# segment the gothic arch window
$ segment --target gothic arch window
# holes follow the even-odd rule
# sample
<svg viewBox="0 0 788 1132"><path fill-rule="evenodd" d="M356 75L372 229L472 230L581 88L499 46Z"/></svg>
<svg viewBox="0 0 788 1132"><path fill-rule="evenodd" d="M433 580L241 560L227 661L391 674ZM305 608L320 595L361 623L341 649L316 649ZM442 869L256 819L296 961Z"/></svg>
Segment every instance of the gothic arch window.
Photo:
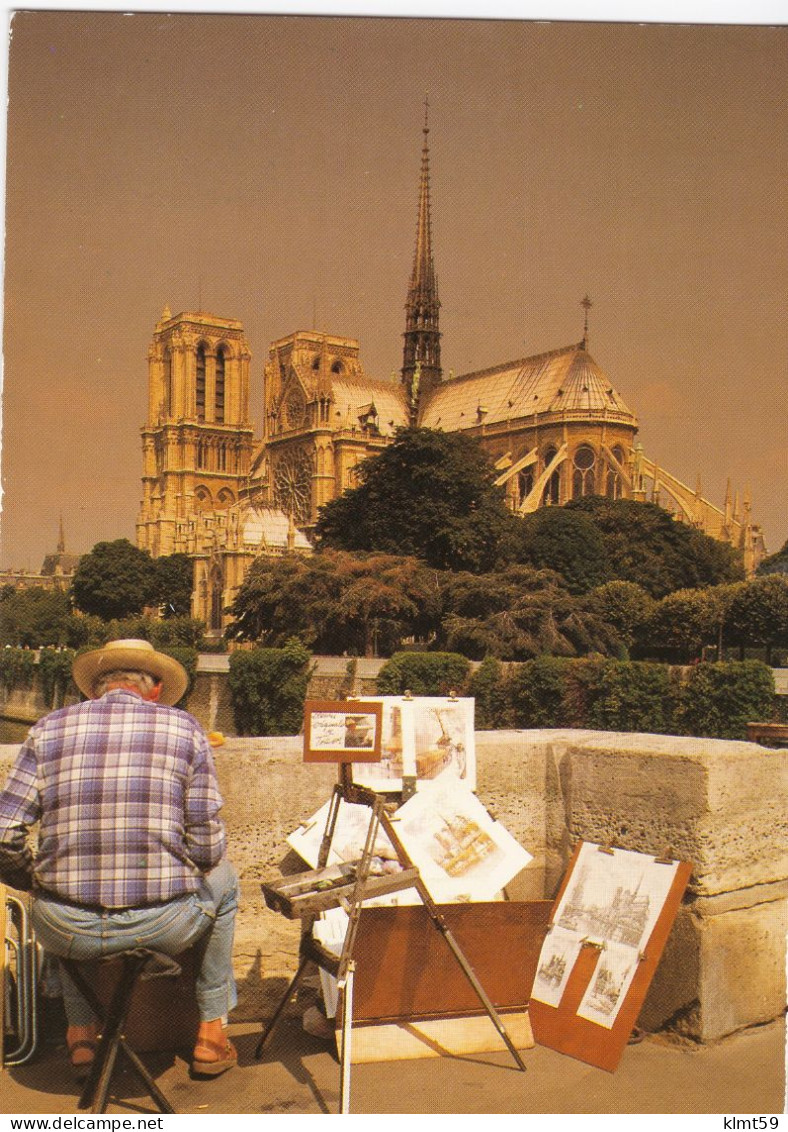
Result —
<svg viewBox="0 0 788 1132"><path fill-rule="evenodd" d="M202 485L195 490L194 500L195 498L195 508L199 511L211 510L212 506L212 498L209 490Z"/></svg>
<svg viewBox="0 0 788 1132"><path fill-rule="evenodd" d="M610 467L607 472L606 494L609 498L614 499L622 498L622 483L620 474L614 468ZM625 456L622 448L617 446L612 449L612 454L620 465L624 465Z"/></svg>
<svg viewBox="0 0 788 1132"><path fill-rule="evenodd" d="M225 419L225 348L221 347L217 350L216 359L215 382L215 419L217 423L224 423Z"/></svg>
<svg viewBox="0 0 788 1132"><path fill-rule="evenodd" d="M552 474L546 484L543 493L542 504L546 506L553 505L558 505L560 498L560 480L561 470L559 466ZM543 467L546 469L555 457L557 453L557 448L550 446L545 451L542 458L543 462Z"/></svg>
<svg viewBox="0 0 788 1132"><path fill-rule="evenodd" d="M520 471L517 478L518 486L518 500L520 504L528 497L533 489L534 483L534 472L533 467L529 467Z"/></svg>
<svg viewBox="0 0 788 1132"><path fill-rule="evenodd" d="M199 441L197 444L197 468L202 469L206 467L206 451L204 441Z"/></svg>
<svg viewBox="0 0 788 1132"><path fill-rule="evenodd" d="M217 507L225 509L228 508L234 504L235 500L233 492L226 488L222 488L218 494L217 499Z"/></svg>
<svg viewBox="0 0 788 1132"><path fill-rule="evenodd" d="M196 356L196 415L198 420L205 421L206 397L206 359L205 346L201 344L197 347Z"/></svg>
<svg viewBox="0 0 788 1132"><path fill-rule="evenodd" d="M572 498L575 499L594 494L596 486L595 480L596 455L590 445L584 444L578 447L575 453L573 461L572 492Z"/></svg>
<svg viewBox="0 0 788 1132"><path fill-rule="evenodd" d="M337 359L331 364L331 372L338 375L344 373L344 367L342 361Z"/></svg>

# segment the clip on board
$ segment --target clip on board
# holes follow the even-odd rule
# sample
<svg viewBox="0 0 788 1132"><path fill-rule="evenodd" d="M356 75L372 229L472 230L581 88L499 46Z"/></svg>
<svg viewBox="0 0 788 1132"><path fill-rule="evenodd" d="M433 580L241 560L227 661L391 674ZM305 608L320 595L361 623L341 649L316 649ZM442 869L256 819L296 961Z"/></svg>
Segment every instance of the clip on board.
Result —
<svg viewBox="0 0 788 1132"><path fill-rule="evenodd" d="M556 899L550 925L537 970L529 1010L535 1042L610 1072L615 1070L637 1020L691 874L692 864L580 842L577 846Z"/></svg>

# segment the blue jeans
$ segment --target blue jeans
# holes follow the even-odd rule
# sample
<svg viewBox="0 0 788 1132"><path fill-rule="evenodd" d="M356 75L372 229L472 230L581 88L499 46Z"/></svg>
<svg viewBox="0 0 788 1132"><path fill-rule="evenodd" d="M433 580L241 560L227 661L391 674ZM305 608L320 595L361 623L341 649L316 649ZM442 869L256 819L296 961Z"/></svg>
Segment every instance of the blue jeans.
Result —
<svg viewBox="0 0 788 1132"><path fill-rule="evenodd" d="M166 904L144 908L98 912L61 903L53 896L41 895L33 899L31 921L39 941L49 954L80 961L106 957L137 947L148 947L175 956L200 941L196 995L201 1020L212 1020L226 1016L237 1002L232 966L234 923L238 902L238 885L236 871L229 862L224 861L203 878L198 892L177 898ZM61 977L66 1015L69 1025L86 1025L96 1021L95 1015L62 966Z"/></svg>

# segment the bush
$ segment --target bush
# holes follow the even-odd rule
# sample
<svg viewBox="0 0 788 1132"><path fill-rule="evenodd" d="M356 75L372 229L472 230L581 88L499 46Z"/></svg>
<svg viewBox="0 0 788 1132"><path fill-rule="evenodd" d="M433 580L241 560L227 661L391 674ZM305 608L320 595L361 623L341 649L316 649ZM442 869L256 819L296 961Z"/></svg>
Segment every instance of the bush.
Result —
<svg viewBox="0 0 788 1132"><path fill-rule="evenodd" d="M693 668L687 682L681 690L676 715L677 733L726 739L746 739L747 722L771 720L774 697L774 678L770 668L759 661L752 660L732 663L701 664Z"/></svg>
<svg viewBox="0 0 788 1132"><path fill-rule="evenodd" d="M60 649L44 648L39 651L38 669L39 683L44 701L52 708L63 703L68 691L77 692L76 688L71 681L72 666L75 653L73 649Z"/></svg>
<svg viewBox="0 0 788 1132"><path fill-rule="evenodd" d="M428 696L443 696L455 691L459 694L465 690L470 672L470 663L467 658L455 653L418 653L400 652L393 655L381 669L377 678L377 692L384 695L397 695L409 690L415 695Z"/></svg>
<svg viewBox="0 0 788 1132"><path fill-rule="evenodd" d="M236 730L239 735L254 735L259 736L296 734L301 730L307 689L311 673L309 652L299 640L293 638L282 648L256 648L249 651L236 651L230 655L229 684Z"/></svg>
<svg viewBox="0 0 788 1132"><path fill-rule="evenodd" d="M7 693L13 688L32 688L33 675L35 666L35 652L29 649L17 648L7 646L0 650L0 680Z"/></svg>
<svg viewBox="0 0 788 1132"><path fill-rule="evenodd" d="M198 654L196 648L181 646L169 646L165 647L155 646L161 652L173 658L185 669L188 679L187 687L184 694L175 706L185 709L188 699L193 687L197 668Z"/></svg>
<svg viewBox="0 0 788 1132"><path fill-rule="evenodd" d="M594 699L587 716L588 726L595 729L631 732L672 733L674 700L669 668L663 665L640 662L607 662L600 667Z"/></svg>
<svg viewBox="0 0 788 1132"><path fill-rule="evenodd" d="M545 656L523 663L508 682L508 697L510 701L513 726L524 728L549 728L574 725L570 715L571 706L567 693L567 679L573 662L565 658Z"/></svg>
<svg viewBox="0 0 788 1132"><path fill-rule="evenodd" d="M488 655L482 662L470 678L467 694L475 698L475 727L479 730L491 730L508 726L508 711L502 666L500 660Z"/></svg>

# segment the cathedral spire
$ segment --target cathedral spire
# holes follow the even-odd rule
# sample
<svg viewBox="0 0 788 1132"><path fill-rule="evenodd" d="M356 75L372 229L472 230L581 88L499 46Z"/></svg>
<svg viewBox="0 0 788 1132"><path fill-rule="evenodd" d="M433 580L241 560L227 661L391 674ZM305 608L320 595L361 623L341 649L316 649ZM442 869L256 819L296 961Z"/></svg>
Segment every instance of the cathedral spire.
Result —
<svg viewBox="0 0 788 1132"><path fill-rule="evenodd" d="M402 372L402 382L410 393L412 414L415 421L417 397L438 385L441 381L439 315L440 305L432 251L428 136L429 132L428 116L429 104L425 96L425 110L416 237L413 265L405 306L406 318ZM414 391L414 378L418 370L418 386Z"/></svg>

